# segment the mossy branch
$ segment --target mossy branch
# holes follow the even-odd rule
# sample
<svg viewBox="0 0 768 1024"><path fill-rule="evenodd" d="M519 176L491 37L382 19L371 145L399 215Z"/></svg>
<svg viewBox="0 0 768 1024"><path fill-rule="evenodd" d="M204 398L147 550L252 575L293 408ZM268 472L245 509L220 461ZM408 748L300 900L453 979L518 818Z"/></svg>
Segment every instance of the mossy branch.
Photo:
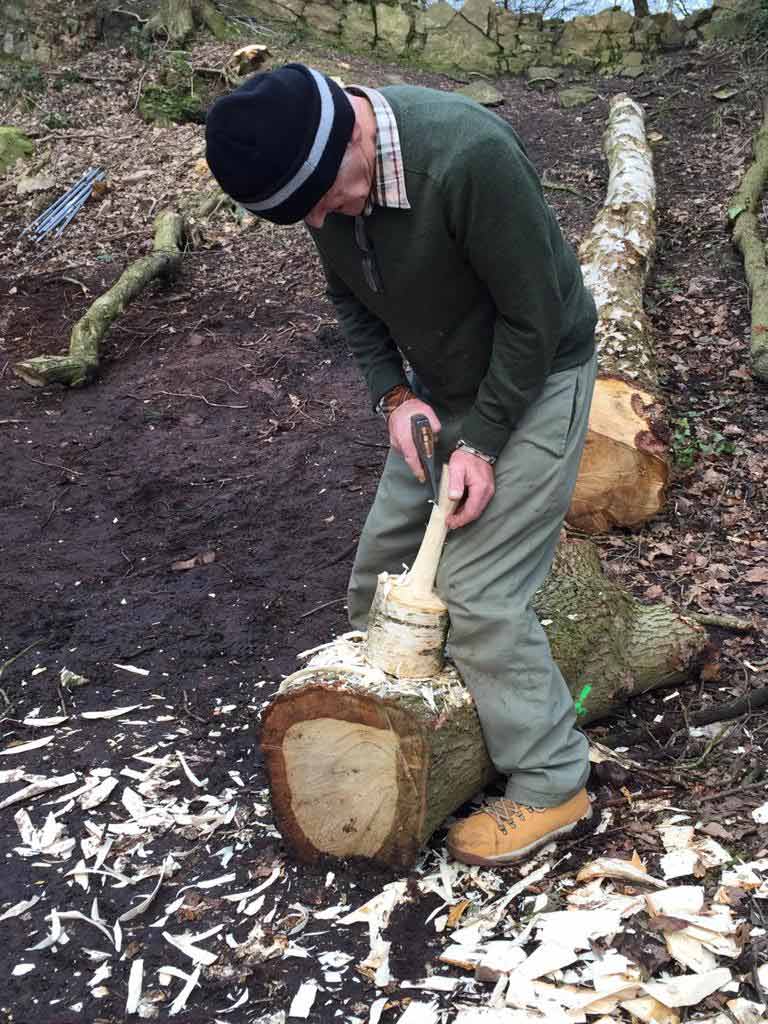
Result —
<svg viewBox="0 0 768 1024"><path fill-rule="evenodd" d="M133 298L141 292L148 282L158 277L171 278L178 269L187 232L184 218L173 210L160 212L154 223L153 252L130 264L108 291L96 299L72 330L68 355L45 355L17 363L13 368L15 373L29 384L38 387L59 383L72 387L86 384L94 377L99 364L99 347L112 324L124 311Z"/></svg>
<svg viewBox="0 0 768 1024"><path fill-rule="evenodd" d="M761 235L759 217L759 205L768 175L768 99L763 100L763 121L753 143L754 157L729 205L728 218L734 243L742 254L747 282L751 295L751 333L750 354L751 368L754 375L763 382L768 382L768 256L766 252L766 242Z"/></svg>

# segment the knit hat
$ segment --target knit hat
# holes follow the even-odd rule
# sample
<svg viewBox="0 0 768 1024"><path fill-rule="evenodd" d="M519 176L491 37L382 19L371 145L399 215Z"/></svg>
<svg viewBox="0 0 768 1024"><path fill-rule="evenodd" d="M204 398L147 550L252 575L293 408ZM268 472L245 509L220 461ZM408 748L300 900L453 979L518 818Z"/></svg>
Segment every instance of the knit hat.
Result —
<svg viewBox="0 0 768 1024"><path fill-rule="evenodd" d="M208 112L206 123L207 161L213 174L224 191L248 210L275 223L288 224L302 220L330 188L335 180L354 126L354 110L343 89L329 78L313 69L294 62L250 79L231 93L217 100Z"/></svg>

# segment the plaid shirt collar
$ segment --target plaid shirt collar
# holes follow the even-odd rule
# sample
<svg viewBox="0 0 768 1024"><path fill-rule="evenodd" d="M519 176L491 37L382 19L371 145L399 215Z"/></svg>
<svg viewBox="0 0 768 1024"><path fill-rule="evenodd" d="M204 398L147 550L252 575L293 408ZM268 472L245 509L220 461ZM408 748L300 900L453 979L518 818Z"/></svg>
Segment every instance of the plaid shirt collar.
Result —
<svg viewBox="0 0 768 1024"><path fill-rule="evenodd" d="M348 92L367 98L372 106L376 123L377 141L376 170L374 184L364 213L367 217L374 205L392 208L411 209L406 192L404 168L397 124L391 106L380 91L366 87L353 85L346 88Z"/></svg>

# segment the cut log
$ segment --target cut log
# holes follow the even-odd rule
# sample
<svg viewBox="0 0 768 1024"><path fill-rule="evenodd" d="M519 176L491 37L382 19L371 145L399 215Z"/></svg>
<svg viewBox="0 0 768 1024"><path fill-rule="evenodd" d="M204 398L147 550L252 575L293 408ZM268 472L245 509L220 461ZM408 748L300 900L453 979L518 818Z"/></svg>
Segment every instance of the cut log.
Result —
<svg viewBox="0 0 768 1024"><path fill-rule="evenodd" d="M419 849L443 819L494 777L473 701L450 662L433 679L400 680L369 663L364 635L356 632L307 653L308 666L285 679L263 718L262 746L269 775L275 817L289 850L302 861L323 855L368 857L393 865L411 865ZM667 605L642 605L603 574L595 547L586 541L562 542L550 575L535 599L535 608L548 634L553 654L568 682L582 723L608 715L635 694L689 677L708 641L704 629Z"/></svg>
<svg viewBox="0 0 768 1024"><path fill-rule="evenodd" d="M766 241L761 235L759 215L760 200L768 177L768 98L763 103L763 122L753 142L753 160L743 178L729 206L728 215L733 241L740 251L744 261L745 273L751 296L751 333L750 358L752 373L761 381L768 382L768 255L766 251Z"/></svg>
<svg viewBox="0 0 768 1024"><path fill-rule="evenodd" d="M110 289L93 302L83 317L74 325L70 338L68 355L45 355L16 363L13 368L14 372L29 384L38 387L58 383L73 387L88 383L94 376L99 364L99 348L111 325L123 312L130 301L138 295L148 282L157 277L171 277L180 265L186 231L184 219L177 213L167 210L156 217L152 253L137 260L127 267Z"/></svg>
<svg viewBox="0 0 768 1024"><path fill-rule="evenodd" d="M650 328L643 306L643 291L652 263L655 244L655 185L650 148L646 139L642 107L623 93L612 99L603 145L609 165L609 179L605 203L579 253L584 279L593 294L598 310L597 339L600 367L594 395L585 450L567 522L576 528L589 533L601 532L613 526L637 526L656 515L663 508L669 476L668 431L665 425Z"/></svg>

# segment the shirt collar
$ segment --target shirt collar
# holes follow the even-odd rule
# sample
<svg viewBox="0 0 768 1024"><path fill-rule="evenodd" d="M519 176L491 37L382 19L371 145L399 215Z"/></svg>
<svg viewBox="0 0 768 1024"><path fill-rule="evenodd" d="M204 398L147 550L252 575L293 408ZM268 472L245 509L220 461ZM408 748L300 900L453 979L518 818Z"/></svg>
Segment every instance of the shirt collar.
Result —
<svg viewBox="0 0 768 1024"><path fill-rule="evenodd" d="M355 95L364 96L371 104L374 113L376 125L376 166L374 183L364 214L368 215L374 205L392 208L411 210L406 191L404 168L397 123L391 106L380 91L362 86L354 85L347 87L347 91Z"/></svg>

